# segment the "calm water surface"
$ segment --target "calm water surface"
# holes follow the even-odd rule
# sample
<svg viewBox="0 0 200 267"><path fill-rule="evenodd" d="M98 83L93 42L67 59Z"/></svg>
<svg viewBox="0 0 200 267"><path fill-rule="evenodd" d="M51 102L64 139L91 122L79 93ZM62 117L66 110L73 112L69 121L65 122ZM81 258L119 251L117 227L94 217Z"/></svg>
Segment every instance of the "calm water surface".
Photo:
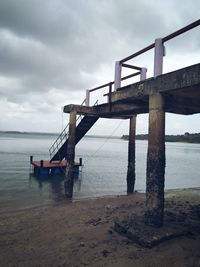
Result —
<svg viewBox="0 0 200 267"><path fill-rule="evenodd" d="M30 175L30 169L29 158L33 154L35 159L49 159L48 150L56 136L49 135L29 134L6 134L0 133L0 213L15 210L33 207L56 204L64 200L63 177L58 177L39 180ZM74 191L74 196L76 199L108 195L126 194L126 180L127 160L128 142L123 140L117 139L91 138L85 136L76 147L76 159L82 156L84 165L78 179L75 180ZM165 189L196 187L200 187L200 144L174 143L166 143L166 174ZM147 145L147 141L136 141L136 184L135 189L139 191L145 191L146 163Z"/></svg>

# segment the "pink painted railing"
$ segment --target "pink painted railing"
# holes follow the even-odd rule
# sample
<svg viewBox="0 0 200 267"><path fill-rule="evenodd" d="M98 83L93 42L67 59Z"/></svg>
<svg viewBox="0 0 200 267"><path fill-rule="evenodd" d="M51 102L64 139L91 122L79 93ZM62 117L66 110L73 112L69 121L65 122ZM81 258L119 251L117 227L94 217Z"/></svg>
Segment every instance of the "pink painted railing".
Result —
<svg viewBox="0 0 200 267"><path fill-rule="evenodd" d="M89 106L90 98L90 93L103 88L108 87L109 89L107 94L103 94L108 96L108 102L112 101L111 100L112 87L114 84L114 90L116 90L121 87L121 81L140 75L140 80L145 80L146 78L146 74L147 70L148 69L124 63L154 48L155 48L154 55L154 77L155 77L162 74L163 63L164 49L164 43L190 30L200 25L200 19L178 30L173 33L166 36L162 38L156 39L155 42L142 49L131 55L120 60L121 61L116 61L115 66L115 80L94 88L92 89L86 90L86 105ZM134 73L124 77L121 77L122 67L123 67L136 70L138 71Z"/></svg>

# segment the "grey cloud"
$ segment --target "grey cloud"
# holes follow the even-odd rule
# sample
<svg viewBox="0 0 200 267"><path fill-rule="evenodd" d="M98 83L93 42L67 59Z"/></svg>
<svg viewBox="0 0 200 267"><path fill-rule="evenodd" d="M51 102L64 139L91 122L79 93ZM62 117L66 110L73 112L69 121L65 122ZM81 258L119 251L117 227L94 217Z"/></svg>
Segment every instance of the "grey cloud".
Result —
<svg viewBox="0 0 200 267"><path fill-rule="evenodd" d="M30 90L38 91L43 90L43 91L47 90L52 87L64 88L69 84L71 89L80 89L82 82L84 86L84 83L80 74L82 68L79 63L75 64L75 62L65 54L48 47L41 43L27 38L20 38L11 33L7 31L0 31L0 70L1 74L10 77L18 77L21 81L21 94ZM78 76L81 79L77 79Z"/></svg>
<svg viewBox="0 0 200 267"><path fill-rule="evenodd" d="M65 36L63 32L67 32L68 35L73 34L73 24L70 23L71 18L69 16L70 9L66 9L62 1L50 1L46 0L42 1L36 0L28 0L30 1L22 0L17 1L13 0L2 0L0 4L0 22L2 27L7 28L21 36L26 36L31 37L36 39L47 40L53 40L57 41L57 37ZM62 12L64 8L65 12Z"/></svg>
<svg viewBox="0 0 200 267"><path fill-rule="evenodd" d="M100 73L102 73L102 65L114 70L114 61L123 58L153 42L155 37L162 37L184 26L198 18L199 1L195 0L188 1L184 0L170 1L143 0L139 1L129 0L45 0L0 0L0 96L11 102L20 104L29 103L37 113L42 108L50 110L59 105L66 96L72 97L72 93L76 92L78 102L85 89L90 88L100 80ZM200 43L199 31L194 30L193 34L189 34L170 44L169 50L172 56L186 53L186 48L189 53L197 54ZM7 84L1 83L1 78L16 81ZM113 79L113 73L111 73L110 81ZM59 92L56 96L54 90ZM55 100L54 107L51 106ZM103 82L105 77L101 77Z"/></svg>

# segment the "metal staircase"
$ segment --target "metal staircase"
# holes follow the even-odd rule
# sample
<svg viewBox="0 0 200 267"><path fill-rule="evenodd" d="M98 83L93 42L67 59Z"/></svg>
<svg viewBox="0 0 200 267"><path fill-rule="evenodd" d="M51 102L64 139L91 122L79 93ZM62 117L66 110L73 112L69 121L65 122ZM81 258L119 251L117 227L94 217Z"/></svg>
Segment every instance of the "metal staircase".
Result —
<svg viewBox="0 0 200 267"><path fill-rule="evenodd" d="M64 159L66 156L68 142L69 126L69 122L50 148L49 151L50 157L50 161L60 160L60 161ZM87 116L88 115L84 116L80 115L79 117L78 115L76 122L77 122L76 131L76 145L91 128L96 122L97 121L99 117Z"/></svg>

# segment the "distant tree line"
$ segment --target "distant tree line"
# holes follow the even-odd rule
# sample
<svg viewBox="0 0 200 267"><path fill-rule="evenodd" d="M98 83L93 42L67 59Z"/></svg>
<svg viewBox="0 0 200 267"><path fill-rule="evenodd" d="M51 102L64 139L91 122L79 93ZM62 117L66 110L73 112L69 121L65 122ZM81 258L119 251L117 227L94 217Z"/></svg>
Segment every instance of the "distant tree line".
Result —
<svg viewBox="0 0 200 267"><path fill-rule="evenodd" d="M181 135L166 135L165 137L165 141L170 142L179 142L196 143L200 143L200 133L195 133L191 134L187 132L185 134ZM148 139L148 135L146 134L139 134L141 135L136 135L136 140L146 140ZM129 140L129 135L124 135L120 138L124 140Z"/></svg>

